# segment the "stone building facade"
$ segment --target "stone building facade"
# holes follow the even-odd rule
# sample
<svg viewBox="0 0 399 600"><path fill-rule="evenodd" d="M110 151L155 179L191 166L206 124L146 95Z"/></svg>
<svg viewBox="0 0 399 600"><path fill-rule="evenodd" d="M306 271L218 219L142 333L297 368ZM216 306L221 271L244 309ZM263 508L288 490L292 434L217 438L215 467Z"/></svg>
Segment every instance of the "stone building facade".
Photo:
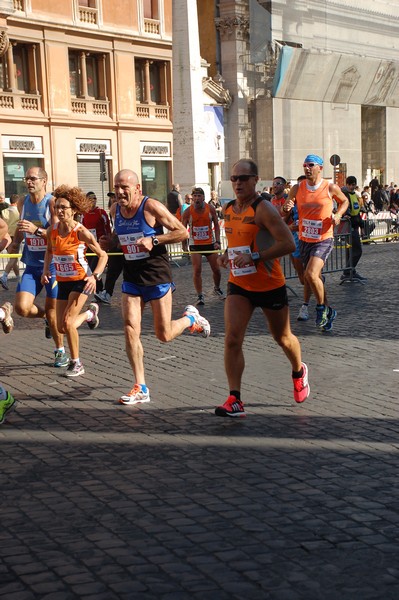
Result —
<svg viewBox="0 0 399 600"><path fill-rule="evenodd" d="M164 201L171 182L173 146L172 119L172 0L50 0L0 0L0 105L1 139L0 158L0 189L5 189L7 195L24 192L23 177L27 168L32 165L44 166L49 176L48 190L62 183L81 186L85 190L95 190L100 201L112 187L113 176L120 168L131 168L140 174L143 191ZM100 182L100 151L105 153L106 181Z"/></svg>
<svg viewBox="0 0 399 600"><path fill-rule="evenodd" d="M322 155L325 160L325 176L334 177L333 168L329 163L329 157L337 153L341 159L337 177L344 178L346 174L356 175L360 183L368 182L374 175L386 183L399 180L399 151L397 140L399 125L399 8L396 0L220 0L216 4L211 0L200 0L199 17L201 55L211 64L211 73L219 72L233 100L225 119L226 148L225 175L227 179L231 164L240 157L251 156L259 163L263 179L270 179L276 174L295 179L302 171L302 160L309 151ZM215 44L209 43L210 15L213 10Z"/></svg>

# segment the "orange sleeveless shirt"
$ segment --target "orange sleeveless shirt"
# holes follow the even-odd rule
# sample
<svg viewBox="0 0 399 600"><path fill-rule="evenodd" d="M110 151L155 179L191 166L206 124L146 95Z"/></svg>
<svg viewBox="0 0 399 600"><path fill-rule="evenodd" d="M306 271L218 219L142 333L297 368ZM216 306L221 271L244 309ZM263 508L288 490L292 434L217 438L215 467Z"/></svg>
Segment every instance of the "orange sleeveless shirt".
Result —
<svg viewBox="0 0 399 600"><path fill-rule="evenodd" d="M199 213L195 210L193 205L190 205L189 210L190 211L189 215L190 239L189 241L190 245L208 245L213 243L212 218L211 212L207 203L204 207L204 212Z"/></svg>
<svg viewBox="0 0 399 600"><path fill-rule="evenodd" d="M319 187L315 191L307 189L307 181L300 181L296 196L296 200L299 218L299 238L306 242L314 243L328 239L333 237L333 224L332 219L333 201L329 193L329 182L323 179Z"/></svg>
<svg viewBox="0 0 399 600"><path fill-rule="evenodd" d="M61 237L58 232L58 227L59 223L55 223L51 232L51 242L54 262L56 270L56 277L57 281L78 281L84 279L91 271L86 260L86 247L85 243L81 242L78 237L78 230L82 228L82 225L78 223L70 233L66 237Z"/></svg>
<svg viewBox="0 0 399 600"><path fill-rule="evenodd" d="M285 283L285 278L278 259L273 259L268 261L271 265L270 271L266 266L263 261L258 261L256 265L253 263L243 268L233 268L233 261L235 250L247 253L259 251L256 241L256 236L260 229L255 223L255 214L256 208L252 207L256 202L249 206L243 213L237 214L233 211L233 203L225 208L225 231L228 244L227 250L230 261L230 271L229 282L249 291L260 292L268 291L282 287Z"/></svg>

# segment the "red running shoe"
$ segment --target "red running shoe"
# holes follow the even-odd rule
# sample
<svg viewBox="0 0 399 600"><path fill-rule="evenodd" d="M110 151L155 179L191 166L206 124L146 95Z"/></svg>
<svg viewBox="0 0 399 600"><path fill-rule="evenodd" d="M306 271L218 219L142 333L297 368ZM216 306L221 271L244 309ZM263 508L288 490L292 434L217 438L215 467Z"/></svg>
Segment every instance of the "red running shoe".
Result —
<svg viewBox="0 0 399 600"><path fill-rule="evenodd" d="M215 409L215 415L223 417L240 417L238 418L246 417L246 415L243 403L234 396L230 395L224 404L220 406Z"/></svg>
<svg viewBox="0 0 399 600"><path fill-rule="evenodd" d="M308 382L308 368L306 364L302 362L303 373L302 377L297 378L293 378L294 390L294 398L297 403L301 403L305 401L309 397L310 391L310 386Z"/></svg>

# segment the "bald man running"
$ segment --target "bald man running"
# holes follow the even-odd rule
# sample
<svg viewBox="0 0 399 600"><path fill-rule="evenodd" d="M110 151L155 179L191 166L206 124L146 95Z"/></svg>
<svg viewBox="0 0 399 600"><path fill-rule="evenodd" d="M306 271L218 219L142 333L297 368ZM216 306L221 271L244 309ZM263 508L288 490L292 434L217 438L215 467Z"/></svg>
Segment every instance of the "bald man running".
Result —
<svg viewBox="0 0 399 600"><path fill-rule="evenodd" d="M140 339L142 314L146 303L149 302L152 310L156 337L163 342L168 342L179 336L186 328L192 333L199 333L204 337L210 336L210 326L194 306L187 306L182 317L172 321L172 293L174 286L167 251L165 244L179 243L188 238L187 230L179 221L160 201L141 195L141 188L137 174L130 170L125 169L116 174L114 184L117 201L111 206L110 215L114 224L115 233L124 255L122 294L122 313L124 324L127 354L133 371L135 382L130 392L119 399L120 404L135 404L149 401L150 397L144 374L143 347ZM101 247L107 251L111 244L110 236L105 236L99 240ZM165 227L169 233L163 233Z"/></svg>

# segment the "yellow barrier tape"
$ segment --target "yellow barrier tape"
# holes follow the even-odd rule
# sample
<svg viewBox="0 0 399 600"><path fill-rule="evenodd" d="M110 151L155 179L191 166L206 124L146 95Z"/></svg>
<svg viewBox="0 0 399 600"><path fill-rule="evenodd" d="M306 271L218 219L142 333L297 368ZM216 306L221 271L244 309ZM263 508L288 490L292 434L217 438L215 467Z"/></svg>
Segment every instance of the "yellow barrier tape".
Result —
<svg viewBox="0 0 399 600"><path fill-rule="evenodd" d="M220 250L198 251L185 251L168 251L169 256L177 256L197 254L217 254L221 255L225 252ZM399 238L399 233L390 233L384 235L373 237L374 238L361 239L362 244L366 243L375 242L381 240L394 239ZM13 258L21 258L22 254L12 254L4 253L0 254L0 258L4 259ZM349 244L345 244L343 245L336 245L335 248L340 249L348 249L352 246ZM110 252L106 254L109 256L123 256L123 252ZM96 253L86 253L86 256L96 256Z"/></svg>
<svg viewBox="0 0 399 600"><path fill-rule="evenodd" d="M361 243L365 243L374 242L378 240L394 239L399 237L399 234L395 233L387 233L387 234L370 238L364 239L361 240Z"/></svg>

